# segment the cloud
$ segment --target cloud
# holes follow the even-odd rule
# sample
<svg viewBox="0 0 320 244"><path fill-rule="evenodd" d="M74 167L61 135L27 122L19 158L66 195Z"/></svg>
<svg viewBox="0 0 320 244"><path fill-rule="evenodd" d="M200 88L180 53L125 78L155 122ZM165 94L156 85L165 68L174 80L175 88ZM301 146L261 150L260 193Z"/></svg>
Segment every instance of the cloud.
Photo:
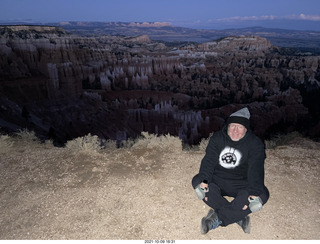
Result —
<svg viewBox="0 0 320 244"><path fill-rule="evenodd" d="M320 15L306 15L301 13L301 14L297 16L292 16L296 19L303 20L320 21Z"/></svg>
<svg viewBox="0 0 320 244"><path fill-rule="evenodd" d="M235 28L239 28L251 26L262 26L270 28L282 28L286 29L313 30L320 31L320 15L310 15L303 13L299 14L280 16L272 15L250 16L235 16L227 18L214 19L214 18L198 20L178 21L172 21L173 26L179 26L191 28L218 29Z"/></svg>
<svg viewBox="0 0 320 244"><path fill-rule="evenodd" d="M269 15L271 16L265 15L263 16L246 16L240 17L242 16L236 16L227 18L217 19L217 21L224 21L222 22L229 21L231 22L236 21L248 21L255 20L253 21L262 20L272 20L276 18L275 16Z"/></svg>
<svg viewBox="0 0 320 244"><path fill-rule="evenodd" d="M316 21L320 21L320 15L309 15L301 13L302 14L297 15L279 16L270 15L256 16L237 16L226 18L216 19L216 21L221 22L225 22L244 21L250 21L269 20L293 20L301 20Z"/></svg>

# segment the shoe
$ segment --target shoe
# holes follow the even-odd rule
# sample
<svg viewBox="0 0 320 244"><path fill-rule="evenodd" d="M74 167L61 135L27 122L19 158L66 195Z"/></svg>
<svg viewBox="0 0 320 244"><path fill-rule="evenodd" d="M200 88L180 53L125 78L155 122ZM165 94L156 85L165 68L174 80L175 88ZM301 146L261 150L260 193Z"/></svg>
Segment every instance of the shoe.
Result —
<svg viewBox="0 0 320 244"><path fill-rule="evenodd" d="M207 219L209 218L215 213L214 209L210 209L206 217L203 217Z"/></svg>
<svg viewBox="0 0 320 244"><path fill-rule="evenodd" d="M251 217L247 216L242 220L241 220L238 222L237 223L243 230L245 233L250 234L250 218Z"/></svg>
<svg viewBox="0 0 320 244"><path fill-rule="evenodd" d="M208 216L203 217L201 221L201 232L202 234L206 234L209 230L207 228L205 224L205 221L210 218L213 214L215 214L214 210L212 209L210 209L207 215Z"/></svg>
<svg viewBox="0 0 320 244"><path fill-rule="evenodd" d="M217 228L222 222L218 219L217 213L212 209L210 209L206 217L203 217L201 221L201 234L205 234L209 232L209 230Z"/></svg>

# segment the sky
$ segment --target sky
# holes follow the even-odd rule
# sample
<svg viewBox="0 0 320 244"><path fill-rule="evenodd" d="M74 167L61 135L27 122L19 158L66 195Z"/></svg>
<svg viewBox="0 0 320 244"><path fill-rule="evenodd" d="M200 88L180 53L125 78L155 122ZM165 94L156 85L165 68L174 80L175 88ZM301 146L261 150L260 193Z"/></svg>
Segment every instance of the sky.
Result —
<svg viewBox="0 0 320 244"><path fill-rule="evenodd" d="M46 23L72 21L127 22L168 22L175 26L210 29L236 28L240 27L259 26L277 28L312 30L320 31L320 0L0 0L0 23L19 21L25 21L31 23Z"/></svg>

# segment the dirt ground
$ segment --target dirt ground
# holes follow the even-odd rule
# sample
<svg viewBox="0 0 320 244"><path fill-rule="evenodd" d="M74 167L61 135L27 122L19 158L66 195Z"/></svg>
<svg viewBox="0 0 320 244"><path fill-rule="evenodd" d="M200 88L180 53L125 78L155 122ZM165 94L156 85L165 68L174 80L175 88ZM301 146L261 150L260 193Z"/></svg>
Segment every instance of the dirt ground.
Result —
<svg viewBox="0 0 320 244"><path fill-rule="evenodd" d="M17 143L0 156L0 240L59 240L63 239L84 240L202 240L248 239L252 240L261 239L265 240L320 239L320 198L319 178L320 170L320 144L300 138L286 145L267 150L266 171L266 184L271 194L269 201L260 212L251 215L251 233L246 235L236 223L225 227L220 227L202 236L200 232L200 222L202 217L206 215L209 209L202 201L198 200L191 186L191 179L198 172L201 159L205 151L181 150L174 148L141 147L129 149L110 149L97 152L79 152L64 148L57 148L47 144Z"/></svg>

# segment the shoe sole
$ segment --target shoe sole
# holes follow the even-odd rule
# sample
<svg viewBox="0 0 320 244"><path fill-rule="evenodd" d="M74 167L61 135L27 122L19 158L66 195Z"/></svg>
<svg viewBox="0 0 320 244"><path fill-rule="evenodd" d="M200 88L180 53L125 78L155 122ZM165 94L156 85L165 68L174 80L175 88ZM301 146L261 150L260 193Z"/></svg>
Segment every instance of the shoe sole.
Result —
<svg viewBox="0 0 320 244"><path fill-rule="evenodd" d="M203 219L202 217L200 229L202 235L203 233L203 235L208 233L209 230L208 229L205 223L205 222L207 219L205 216Z"/></svg>

